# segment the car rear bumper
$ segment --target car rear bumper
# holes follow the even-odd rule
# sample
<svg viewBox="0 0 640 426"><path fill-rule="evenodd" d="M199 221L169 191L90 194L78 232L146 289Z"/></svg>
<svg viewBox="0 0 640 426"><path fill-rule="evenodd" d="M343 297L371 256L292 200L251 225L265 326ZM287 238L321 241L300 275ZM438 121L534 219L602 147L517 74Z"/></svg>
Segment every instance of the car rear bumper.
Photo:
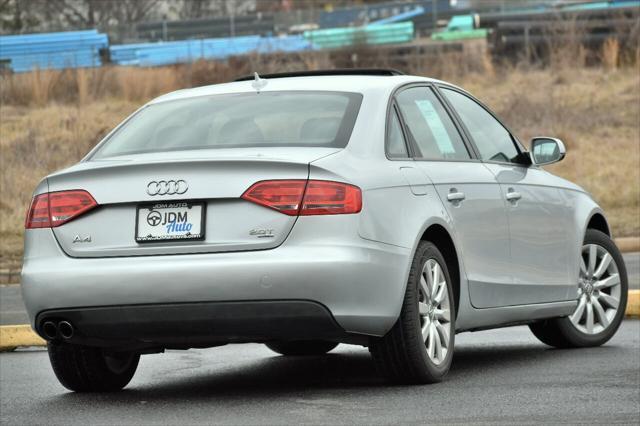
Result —
<svg viewBox="0 0 640 426"><path fill-rule="evenodd" d="M234 329L229 340L255 341L280 337L275 333L257 333L246 325L254 321L280 321L278 309L265 311L261 305L259 318L251 317L251 309L237 308L243 304L253 306L259 302L297 303L303 301L324 308L337 326L339 334L383 336L396 321L402 303L410 257L409 249L354 238L352 243L298 238L292 233L282 246L275 249L249 252L103 258L70 258L61 251L50 229L37 229L26 232L26 243L30 248L25 258L22 274L23 297L34 328L38 330L45 315L55 311L63 311L79 315L75 327L82 331L83 323L90 313L107 319L95 334L104 334L110 326L113 330L153 323L162 310L154 308L167 306L167 312L177 313L171 327L178 327L181 316L188 323L201 321L194 336L213 327ZM310 320L306 339L328 337L320 332L315 336L315 320ZM190 319L189 306L197 308L196 319ZM220 310L220 302L234 302ZM192 336L186 326L184 337Z"/></svg>
<svg viewBox="0 0 640 426"><path fill-rule="evenodd" d="M275 340L304 340L312 336L316 339L344 341L351 338L336 322L327 308L315 302L290 300L282 301L268 301L187 303L173 304L133 305L47 310L38 314L35 322L38 333L46 339L64 340L73 343L87 345L130 348L178 348L205 347L228 343L255 342ZM63 332L59 330L53 338L43 330L43 324L50 322L57 326L63 320L71 325Z"/></svg>

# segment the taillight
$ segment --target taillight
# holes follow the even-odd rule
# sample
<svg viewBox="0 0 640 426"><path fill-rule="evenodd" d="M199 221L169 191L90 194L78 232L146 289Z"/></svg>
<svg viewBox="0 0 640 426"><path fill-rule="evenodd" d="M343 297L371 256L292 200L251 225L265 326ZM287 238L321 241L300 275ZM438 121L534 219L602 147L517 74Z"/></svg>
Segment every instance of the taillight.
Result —
<svg viewBox="0 0 640 426"><path fill-rule="evenodd" d="M298 214L301 202L306 184L307 180L276 180L272 181L263 181L254 184L243 194L241 198L279 211L285 214L294 216Z"/></svg>
<svg viewBox="0 0 640 426"><path fill-rule="evenodd" d="M88 192L81 190L71 190L41 194L34 197L28 212L25 224L25 229L56 227L61 225L83 214L97 206L98 204Z"/></svg>
<svg viewBox="0 0 640 426"><path fill-rule="evenodd" d="M255 183L243 194L241 198L292 216L348 214L361 212L362 204L361 188L344 183L330 181L314 180L273 180Z"/></svg>
<svg viewBox="0 0 640 426"><path fill-rule="evenodd" d="M361 211L362 203L361 190L355 186L337 182L325 181L309 180L307 186L301 210L299 215L317 215L346 214L357 213Z"/></svg>
<svg viewBox="0 0 640 426"><path fill-rule="evenodd" d="M25 224L25 229L42 228L51 227L49 212L49 207L48 194L42 194L34 197L31 203L27 216Z"/></svg>

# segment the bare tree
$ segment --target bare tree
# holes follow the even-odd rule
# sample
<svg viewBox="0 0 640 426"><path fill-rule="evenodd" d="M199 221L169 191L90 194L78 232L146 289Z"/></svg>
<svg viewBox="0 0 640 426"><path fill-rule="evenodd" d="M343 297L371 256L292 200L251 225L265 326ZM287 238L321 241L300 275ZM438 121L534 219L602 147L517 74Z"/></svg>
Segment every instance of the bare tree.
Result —
<svg viewBox="0 0 640 426"><path fill-rule="evenodd" d="M240 15L253 12L257 9L257 4L262 3L269 3L278 4L277 0L181 0L174 3L172 9L177 15L179 19L193 19L216 16Z"/></svg>
<svg viewBox="0 0 640 426"><path fill-rule="evenodd" d="M127 24L139 22L147 18L161 2L161 0L118 0L113 2L114 10L111 11L113 17L121 24L125 23Z"/></svg>
<svg viewBox="0 0 640 426"><path fill-rule="evenodd" d="M223 15L226 10L225 4L228 2L224 0L182 0L177 3L175 7L177 14L180 19L194 19L217 15Z"/></svg>
<svg viewBox="0 0 640 426"><path fill-rule="evenodd" d="M34 2L28 2L24 0L0 0L0 31L3 33L19 33L31 30L34 28L38 27L41 21L35 12L32 6Z"/></svg>
<svg viewBox="0 0 640 426"><path fill-rule="evenodd" d="M208 18L233 15L237 16L254 12L259 2L272 2L277 5L277 0L0 0L0 32L5 33L22 33L32 31L54 31L96 28L104 31L116 28L120 31L142 21L166 19L166 20Z"/></svg>
<svg viewBox="0 0 640 426"><path fill-rule="evenodd" d="M67 22L69 26L76 28L87 28L110 25L129 24L143 20L152 9L159 4L161 0L113 0L109 1L99 0L49 0L48 2Z"/></svg>

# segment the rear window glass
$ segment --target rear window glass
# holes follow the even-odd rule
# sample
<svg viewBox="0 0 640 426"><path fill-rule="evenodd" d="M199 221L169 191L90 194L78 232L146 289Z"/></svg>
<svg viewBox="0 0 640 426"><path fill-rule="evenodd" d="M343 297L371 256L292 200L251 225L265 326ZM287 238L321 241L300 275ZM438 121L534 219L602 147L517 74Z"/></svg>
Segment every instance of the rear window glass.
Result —
<svg viewBox="0 0 640 426"><path fill-rule="evenodd" d="M301 92L265 92L207 96L152 104L139 111L109 138L92 157L101 158L128 154L198 149L252 147L318 146L345 148L351 134L363 96L355 93L305 91Z"/></svg>

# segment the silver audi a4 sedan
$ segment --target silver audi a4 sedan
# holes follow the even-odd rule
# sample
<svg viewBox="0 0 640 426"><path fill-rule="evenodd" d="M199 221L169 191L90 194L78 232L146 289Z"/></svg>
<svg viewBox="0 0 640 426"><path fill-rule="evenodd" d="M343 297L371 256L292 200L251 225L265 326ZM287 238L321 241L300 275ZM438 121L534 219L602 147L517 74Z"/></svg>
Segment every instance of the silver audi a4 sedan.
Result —
<svg viewBox="0 0 640 426"><path fill-rule="evenodd" d="M322 355L342 343L367 346L381 374L398 383L440 382L451 366L456 333L525 323L543 343L561 348L601 345L610 339L621 323L627 300L627 275L602 209L585 190L539 167L562 160L566 151L560 139L535 137L527 150L490 110L464 90L445 82L383 70L344 70L250 76L234 82L174 92L150 101L113 130L79 164L45 177L36 188L26 220L22 292L34 330L47 341L51 365L61 384L74 391L112 391L127 386L141 356L169 349L206 348L232 343L258 342L285 356Z"/></svg>

